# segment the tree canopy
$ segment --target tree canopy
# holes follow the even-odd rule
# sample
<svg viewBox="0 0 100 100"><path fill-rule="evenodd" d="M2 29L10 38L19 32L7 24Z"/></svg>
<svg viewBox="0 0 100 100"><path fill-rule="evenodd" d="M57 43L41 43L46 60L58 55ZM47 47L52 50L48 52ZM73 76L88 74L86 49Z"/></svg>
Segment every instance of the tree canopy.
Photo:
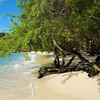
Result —
<svg viewBox="0 0 100 100"><path fill-rule="evenodd" d="M21 22L17 24L13 22L12 30L12 34L10 34L6 36L1 40L0 41L0 54L4 54L12 52L27 51L33 51L31 50L38 51L47 51L49 52L53 50L52 45L52 37L54 37L57 42L61 47L65 49L66 48L69 50L73 49L77 49L79 51L83 51L91 53L96 52L100 52L100 8L99 10L100 5L100 1L98 0L22 0L16 0L18 1L18 5L21 9L21 14L18 16L18 20Z"/></svg>

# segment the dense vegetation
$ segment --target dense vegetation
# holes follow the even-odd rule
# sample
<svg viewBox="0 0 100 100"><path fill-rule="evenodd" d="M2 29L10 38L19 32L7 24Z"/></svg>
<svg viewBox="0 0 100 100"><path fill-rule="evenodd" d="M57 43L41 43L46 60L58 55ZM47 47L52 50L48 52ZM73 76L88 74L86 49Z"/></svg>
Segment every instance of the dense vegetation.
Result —
<svg viewBox="0 0 100 100"><path fill-rule="evenodd" d="M4 37L6 33L1 32L0 34L0 38Z"/></svg>
<svg viewBox="0 0 100 100"><path fill-rule="evenodd" d="M66 52L70 52L72 53L73 51L78 52L86 52L92 55L100 53L100 8L99 10L100 5L100 1L98 0L22 0L17 0L18 4L18 5L21 9L21 15L17 17L18 19L18 23L11 20L12 22L12 34L10 34L6 36L2 39L0 41L0 55L13 52L26 51L33 51L31 50L38 51L49 51L47 52L53 51L55 54L55 56L62 55L64 56Z"/></svg>
<svg viewBox="0 0 100 100"><path fill-rule="evenodd" d="M100 8L99 10L100 5L100 1L90 0L34 0L28 0L27 2L19 0L19 5L22 9L22 13L21 16L19 16L21 23L20 25L14 27L14 33L20 34L19 35L23 41L23 44L21 45L24 45L22 49L26 50L30 50L51 51L52 49L51 37L53 36L56 40L59 45L62 45L62 47L67 46L66 48L70 50L74 48L75 48L80 51L81 50L87 52L88 52L91 54L95 53L99 53L100 45L100 27L99 29L100 23Z"/></svg>

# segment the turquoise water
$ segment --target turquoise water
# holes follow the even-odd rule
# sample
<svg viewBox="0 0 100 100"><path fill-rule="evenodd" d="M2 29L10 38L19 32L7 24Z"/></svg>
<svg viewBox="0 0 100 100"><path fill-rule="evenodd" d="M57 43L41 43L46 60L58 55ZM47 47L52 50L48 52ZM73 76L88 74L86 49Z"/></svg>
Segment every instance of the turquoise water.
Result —
<svg viewBox="0 0 100 100"><path fill-rule="evenodd" d="M10 70L14 68L16 66L18 65L16 64L19 64L25 61L25 60L22 53L13 53L13 54L5 56L6 57L0 57L0 72L9 70L10 68Z"/></svg>
<svg viewBox="0 0 100 100"><path fill-rule="evenodd" d="M33 90L33 77L31 73L31 70L37 66L35 59L36 55L33 53L29 53L29 55L31 59L31 61L26 61L23 55L23 53L14 53L5 57L0 57L0 100L29 100L30 96L34 95Z"/></svg>
<svg viewBox="0 0 100 100"><path fill-rule="evenodd" d="M10 55L8 55L4 57L0 57L0 66L4 65L13 64L20 62L25 60L23 56L23 53L13 53Z"/></svg>

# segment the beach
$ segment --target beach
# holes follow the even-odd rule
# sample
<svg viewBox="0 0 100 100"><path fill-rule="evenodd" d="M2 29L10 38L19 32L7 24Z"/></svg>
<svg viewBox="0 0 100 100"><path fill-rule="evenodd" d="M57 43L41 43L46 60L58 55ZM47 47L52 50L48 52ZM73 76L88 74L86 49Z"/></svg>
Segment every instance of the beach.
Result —
<svg viewBox="0 0 100 100"><path fill-rule="evenodd" d="M44 77L40 79L37 79L33 74L33 77L35 77L35 81L34 86L35 94L32 98L31 96L31 100L100 100L100 85L98 85L100 81L100 76L97 76L93 78L89 78L87 75L87 73L83 72L69 72L71 73L55 74L49 75ZM47 64L46 58L47 60L47 56L43 56L42 54L41 58L39 55L38 63L45 64L45 61ZM50 57L48 58L49 62L52 62L52 60Z"/></svg>
<svg viewBox="0 0 100 100"><path fill-rule="evenodd" d="M100 0L0 0L0 100L100 100Z"/></svg>
<svg viewBox="0 0 100 100"><path fill-rule="evenodd" d="M29 100L27 99L33 96L34 96L33 88L33 84L34 80L33 79L32 80L33 76L31 73L32 69L36 69L34 68L38 66L37 65L35 62L35 54L33 53L29 53L29 55L31 59L30 61L26 60L23 56L23 53L14 53L12 54L4 57L0 57L0 100Z"/></svg>
<svg viewBox="0 0 100 100"><path fill-rule="evenodd" d="M36 78L38 77L38 73L39 67L43 67L43 65L46 65L53 62L53 58L52 54L44 53L40 53L30 52L29 55L31 59L31 61L27 61L22 59L22 54L15 54L12 57L14 61L14 57L18 59L17 63L13 64L12 63L8 66L9 65L1 65L0 74L0 100L100 100L100 75L96 76L93 78L89 78L85 72L73 72L58 74L54 74L48 75L40 79ZM75 62L79 61L78 60L76 57ZM70 55L67 59L68 60L70 59ZM93 59L92 57L91 60Z"/></svg>

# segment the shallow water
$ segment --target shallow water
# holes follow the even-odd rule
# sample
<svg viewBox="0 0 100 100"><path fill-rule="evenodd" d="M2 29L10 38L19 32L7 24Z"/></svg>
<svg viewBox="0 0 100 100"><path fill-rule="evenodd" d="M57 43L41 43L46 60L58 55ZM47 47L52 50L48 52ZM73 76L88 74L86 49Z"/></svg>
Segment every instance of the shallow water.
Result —
<svg viewBox="0 0 100 100"><path fill-rule="evenodd" d="M36 67L37 67L37 63L36 65L35 60L36 55L32 53L29 54L30 58L31 56L31 61L26 61L24 58L22 53L15 53L8 56L4 57L2 57L0 59L0 100L31 100L29 99L33 94L34 96L34 89L33 85L34 81L33 77L31 73L31 70Z"/></svg>

